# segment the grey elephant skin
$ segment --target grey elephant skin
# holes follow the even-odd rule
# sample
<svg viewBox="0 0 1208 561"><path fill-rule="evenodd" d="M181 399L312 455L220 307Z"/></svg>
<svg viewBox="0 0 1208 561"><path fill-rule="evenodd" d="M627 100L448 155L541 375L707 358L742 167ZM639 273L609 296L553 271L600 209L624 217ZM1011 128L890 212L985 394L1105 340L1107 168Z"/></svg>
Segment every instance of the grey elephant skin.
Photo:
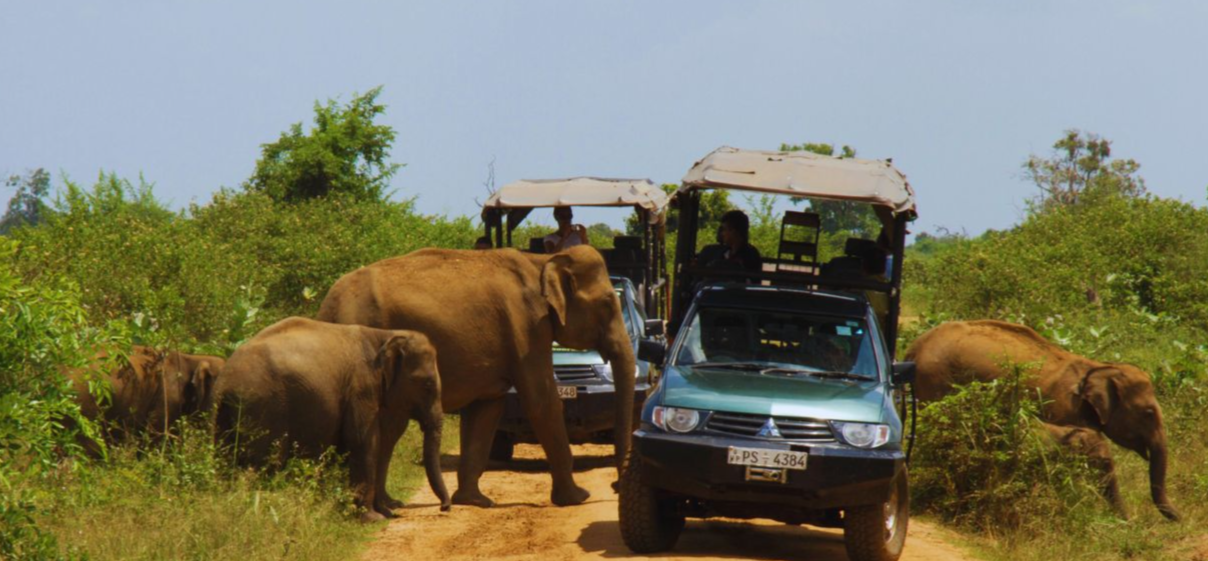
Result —
<svg viewBox="0 0 1208 561"><path fill-rule="evenodd" d="M362 326L336 325L303 318L288 318L268 327L237 349L227 362L224 373L215 388L215 430L218 438L232 448L241 463L257 465L283 461L294 455L316 459L329 448L346 455L354 497L365 521L382 520L401 504L390 502L384 492L388 464L380 460L389 456L412 418L418 422L424 434L423 461L429 483L446 511L450 504L439 466L443 413L440 401L441 388L435 351L424 335L413 331L376 329Z"/></svg>
<svg viewBox="0 0 1208 561"><path fill-rule="evenodd" d="M93 366L66 372L73 385L77 400L85 417L104 422L104 433L109 442L116 442L140 434L163 435L179 419L202 410L210 398L211 391L225 364L225 360L216 356L188 354L175 351L161 351L150 347L135 345L124 358L115 357L108 351L98 352L93 359ZM90 381L105 380L110 385L109 402L101 404L89 388ZM81 436L79 442L90 455L100 456L99 444ZM109 372L99 372L100 364L113 364L114 359L118 365Z"/></svg>
<svg viewBox="0 0 1208 561"><path fill-rule="evenodd" d="M513 385L549 462L553 481L551 500L556 505L580 504L590 495L574 483L569 442L553 372L552 345L598 351L615 372L616 402L615 441L618 465L628 449L632 427L635 359L618 300L599 252L587 246L577 246L553 255L524 254L512 249L470 251L427 249L365 266L340 278L329 291L317 316L320 320L393 329L412 329L425 333L438 350L445 410L461 412L461 451L454 503L488 507L494 503L481 493L478 486L503 409L505 395Z"/></svg>
<svg viewBox="0 0 1208 561"><path fill-rule="evenodd" d="M1180 516L1167 497L1166 482L1168 447L1163 416L1149 374L1134 365L1098 362L1069 352L1053 344L1028 327L999 321L947 322L926 332L908 348L905 358L917 364L916 396L923 401L938 399L949 392L954 384L991 380L1005 375L1004 364L1039 364L1029 381L1046 401L1042 413L1044 422L1066 428L1048 430L1056 439L1086 454L1104 473L1104 493L1119 514L1126 518L1127 514L1117 490L1109 447L1102 440L1103 436L1148 460L1152 500L1163 515L1175 521Z"/></svg>

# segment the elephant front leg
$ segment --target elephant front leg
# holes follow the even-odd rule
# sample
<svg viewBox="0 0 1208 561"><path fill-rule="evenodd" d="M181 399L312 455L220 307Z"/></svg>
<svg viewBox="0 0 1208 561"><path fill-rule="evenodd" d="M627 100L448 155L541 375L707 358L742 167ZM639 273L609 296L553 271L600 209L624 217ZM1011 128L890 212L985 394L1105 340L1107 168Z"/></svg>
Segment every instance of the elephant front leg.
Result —
<svg viewBox="0 0 1208 561"><path fill-rule="evenodd" d="M363 511L361 518L362 522L371 522L385 520L388 516L392 516L389 510L383 512L376 500L377 444L378 437L376 433L370 436L370 441L352 450L349 459L349 467L350 485L352 489L356 506Z"/></svg>
<svg viewBox="0 0 1208 561"><path fill-rule="evenodd" d="M544 364L544 368L534 365L517 377L517 391L526 414L549 462L553 484L550 501L559 507L584 503L590 496L589 492L576 484L573 477L573 461L561 402L554 380L551 357Z"/></svg>
<svg viewBox="0 0 1208 561"><path fill-rule="evenodd" d="M504 398L477 401L464 408L461 413L460 457L458 467L458 488L451 498L453 503L487 508L494 505L494 501L484 495L479 488L479 480L486 467L493 439L504 410Z"/></svg>
<svg viewBox="0 0 1208 561"><path fill-rule="evenodd" d="M382 512L389 512L404 506L404 502L396 499L389 495L386 487L386 483L390 464L396 444L405 432L408 426L408 420L403 420L399 426L393 426L383 425L382 432L376 464L375 510Z"/></svg>

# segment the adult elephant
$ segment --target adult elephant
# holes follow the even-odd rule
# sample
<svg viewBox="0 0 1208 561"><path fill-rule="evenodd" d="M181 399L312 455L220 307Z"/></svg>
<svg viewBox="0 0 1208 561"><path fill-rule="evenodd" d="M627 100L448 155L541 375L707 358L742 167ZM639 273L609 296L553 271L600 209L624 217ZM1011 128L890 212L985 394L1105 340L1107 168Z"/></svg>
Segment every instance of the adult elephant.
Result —
<svg viewBox="0 0 1208 561"><path fill-rule="evenodd" d="M381 520L391 512L383 497L387 468L378 462L389 456L412 418L419 422L424 435L423 460L428 481L446 511L449 507L448 496L439 466L443 417L436 353L424 335L411 331L375 329L356 325L335 325L304 318L287 318L265 329L235 351L214 391L216 436L235 447L241 462L260 465L295 454L315 459L330 448L347 455L350 481L358 507L365 509L361 520Z"/></svg>
<svg viewBox="0 0 1208 561"><path fill-rule="evenodd" d="M587 246L577 246L553 255L524 254L512 249L484 251L425 249L365 266L340 278L329 291L318 313L319 320L394 329L412 329L426 334L438 350L445 410L461 412L461 454L454 503L488 507L494 503L479 490L478 481L486 466L507 391L514 386L550 465L553 482L551 500L556 506L579 504L589 497L588 491L574 484L572 458L552 366L552 344L598 351L616 373L615 448L618 465L628 449L633 419L634 375L635 361L618 300L599 252Z"/></svg>
<svg viewBox="0 0 1208 561"><path fill-rule="evenodd" d="M145 432L162 436L179 418L201 411L209 398L211 390L225 363L221 357L159 350L135 344L125 357L113 357L109 351L98 352L91 367L67 371L84 417L105 422L105 433L111 442ZM100 404L89 383L104 379L109 385L108 403ZM82 438L80 443L92 456L100 455L98 443ZM102 371L102 365L116 362L116 366L108 371Z"/></svg>
<svg viewBox="0 0 1208 561"><path fill-rule="evenodd" d="M1053 344L1028 327L997 321L947 322L923 334L907 351L906 358L917 365L916 396L923 401L938 399L950 391L953 385L1002 378L1006 364L1039 364L1030 382L1046 400L1042 412L1043 420L1053 425L1084 428L1104 434L1108 439L1148 460L1152 500L1163 515L1175 521L1179 516L1166 493L1168 450L1162 413L1149 375L1138 367L1128 364L1098 362L1069 352ZM1090 455L1106 474L1105 493L1122 516L1127 516L1116 492L1111 459ZM1095 444L1086 435L1078 437L1082 448L1096 448L1098 456L1106 455L1107 446Z"/></svg>

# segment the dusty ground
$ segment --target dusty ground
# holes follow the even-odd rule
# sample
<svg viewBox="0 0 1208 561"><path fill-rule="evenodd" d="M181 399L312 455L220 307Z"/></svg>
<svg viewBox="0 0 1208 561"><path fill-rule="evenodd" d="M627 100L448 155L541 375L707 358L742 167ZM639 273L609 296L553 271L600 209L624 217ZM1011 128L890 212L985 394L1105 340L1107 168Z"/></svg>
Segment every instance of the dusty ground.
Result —
<svg viewBox="0 0 1208 561"><path fill-rule="evenodd" d="M519 445L516 451L516 461L506 465L493 465L483 478L480 487L499 504L490 510L455 506L451 512L440 513L434 496L425 485L371 545L363 558L370 560L428 560L453 561L477 559L536 560L584 560L649 557L633 555L622 542L617 523L617 498L610 486L617 476L611 460L611 446L589 445L575 446L576 481L593 494L586 504L558 509L549 504L550 479L539 446ZM846 561L841 531L784 525L770 521L745 522L720 520L702 521L690 519L674 551L654 557L662 559L722 560L745 559L770 560L810 559L820 561ZM902 560L929 561L962 561L976 559L944 541L945 532L912 519ZM455 457L446 458L445 477L451 491L456 488Z"/></svg>

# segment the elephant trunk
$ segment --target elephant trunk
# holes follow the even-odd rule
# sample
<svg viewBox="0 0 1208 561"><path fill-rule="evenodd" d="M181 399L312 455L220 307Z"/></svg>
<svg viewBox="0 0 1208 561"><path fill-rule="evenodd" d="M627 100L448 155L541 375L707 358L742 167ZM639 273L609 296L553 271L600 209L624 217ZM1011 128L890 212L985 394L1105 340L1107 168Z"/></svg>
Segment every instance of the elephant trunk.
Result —
<svg viewBox="0 0 1208 561"><path fill-rule="evenodd" d="M1169 500L1166 491L1167 449L1164 435L1148 448L1150 485L1152 500L1162 514L1167 518L1173 521L1179 520L1180 516Z"/></svg>
<svg viewBox="0 0 1208 561"><path fill-rule="evenodd" d="M441 503L441 511L448 511L451 506L450 496L447 489L442 475L440 463L442 442L443 424L443 416L439 411L439 404L436 405L437 411L432 419L422 424L423 436L423 461L427 478L431 488Z"/></svg>
<svg viewBox="0 0 1208 561"><path fill-rule="evenodd" d="M622 322L618 319L616 323L621 324L613 330L621 333L610 338L615 342L605 350L614 377L616 415L614 431L615 443L615 461L619 472L629 449L633 429L634 407L634 398L636 379L635 373L636 363L631 342Z"/></svg>

